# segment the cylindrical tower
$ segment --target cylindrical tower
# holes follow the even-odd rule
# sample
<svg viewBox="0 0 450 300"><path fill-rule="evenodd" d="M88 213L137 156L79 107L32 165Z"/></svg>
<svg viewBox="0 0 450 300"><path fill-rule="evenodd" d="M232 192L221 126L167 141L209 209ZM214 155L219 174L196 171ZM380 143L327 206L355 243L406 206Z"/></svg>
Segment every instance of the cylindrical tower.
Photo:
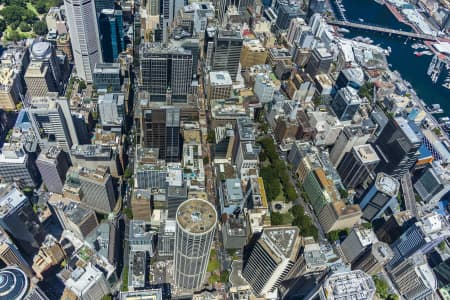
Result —
<svg viewBox="0 0 450 300"><path fill-rule="evenodd" d="M215 229L217 222L217 213L212 204L204 200L198 199L189 199L180 205L176 214L176 219L177 223L174 256L174 279L177 286L184 289L192 290L200 288L203 282L209 260L211 245L214 238Z"/></svg>
<svg viewBox="0 0 450 300"><path fill-rule="evenodd" d="M23 299L28 289L29 282L27 277L23 271L16 267L7 267L0 270L0 299Z"/></svg>

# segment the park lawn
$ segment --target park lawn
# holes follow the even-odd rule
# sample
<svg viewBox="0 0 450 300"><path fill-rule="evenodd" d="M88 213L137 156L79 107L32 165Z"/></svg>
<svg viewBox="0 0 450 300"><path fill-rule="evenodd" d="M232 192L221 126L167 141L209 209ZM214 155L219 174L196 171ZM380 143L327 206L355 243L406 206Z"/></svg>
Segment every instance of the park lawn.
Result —
<svg viewBox="0 0 450 300"><path fill-rule="evenodd" d="M285 195L284 197L283 189L281 189L281 191L278 195L274 200L275 201L285 202L286 200Z"/></svg>

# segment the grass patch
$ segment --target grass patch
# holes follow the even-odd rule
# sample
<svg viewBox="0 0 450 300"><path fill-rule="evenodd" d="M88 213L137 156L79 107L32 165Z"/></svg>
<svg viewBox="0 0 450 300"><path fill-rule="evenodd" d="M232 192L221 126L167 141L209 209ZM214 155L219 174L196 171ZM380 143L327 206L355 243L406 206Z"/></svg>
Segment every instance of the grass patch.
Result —
<svg viewBox="0 0 450 300"><path fill-rule="evenodd" d="M219 269L219 263L216 252L213 248L211 251L209 260L207 268L207 272L213 272Z"/></svg>

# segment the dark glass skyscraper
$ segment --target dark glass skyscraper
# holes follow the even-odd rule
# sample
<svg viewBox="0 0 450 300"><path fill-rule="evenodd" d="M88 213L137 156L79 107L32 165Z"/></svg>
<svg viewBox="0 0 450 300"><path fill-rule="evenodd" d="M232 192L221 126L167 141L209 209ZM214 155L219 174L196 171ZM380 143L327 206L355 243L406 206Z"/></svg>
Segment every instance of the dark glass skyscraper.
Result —
<svg viewBox="0 0 450 300"><path fill-rule="evenodd" d="M164 159L168 162L178 162L180 159L181 144L180 146L180 109L173 107L163 107L156 109L147 109L143 111L142 122L142 134L144 147L151 148L159 148L159 158Z"/></svg>
<svg viewBox="0 0 450 300"><path fill-rule="evenodd" d="M119 53L123 51L125 47L124 44L123 21L122 12L121 10L107 9L103 9L100 14L99 19L99 24L100 38L103 57L104 62L113 63L118 57Z"/></svg>
<svg viewBox="0 0 450 300"><path fill-rule="evenodd" d="M406 119L399 117L401 118L391 118L386 125L373 145L380 159L380 162L376 169L376 173L383 172L396 178L399 179L413 167L418 157L418 150L421 145L422 136L419 130L415 125L410 123Z"/></svg>

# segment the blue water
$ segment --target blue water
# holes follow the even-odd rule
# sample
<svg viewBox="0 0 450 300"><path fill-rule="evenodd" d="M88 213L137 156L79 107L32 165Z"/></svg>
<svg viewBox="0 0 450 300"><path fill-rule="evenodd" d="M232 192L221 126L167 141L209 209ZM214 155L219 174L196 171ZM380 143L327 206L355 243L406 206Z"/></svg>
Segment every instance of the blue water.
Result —
<svg viewBox="0 0 450 300"><path fill-rule="evenodd" d="M420 98L427 104L437 103L441 105L447 115L450 115L450 91L440 85L444 82L445 77L449 76L448 71L444 68L437 83L435 85L426 73L427 69L432 57L424 55L419 58L412 53L417 50L411 48L412 44L418 42L404 38L378 33L366 31L350 29L350 33L344 35L348 37L364 36L372 39L375 43L386 49L389 45L393 51L387 58L392 70L397 70L401 73L403 78L410 82ZM360 22L359 19L363 19L365 23L373 24L406 31L413 31L410 27L398 21L386 6L379 4L372 0L341 0L346 9L345 13L348 21Z"/></svg>

